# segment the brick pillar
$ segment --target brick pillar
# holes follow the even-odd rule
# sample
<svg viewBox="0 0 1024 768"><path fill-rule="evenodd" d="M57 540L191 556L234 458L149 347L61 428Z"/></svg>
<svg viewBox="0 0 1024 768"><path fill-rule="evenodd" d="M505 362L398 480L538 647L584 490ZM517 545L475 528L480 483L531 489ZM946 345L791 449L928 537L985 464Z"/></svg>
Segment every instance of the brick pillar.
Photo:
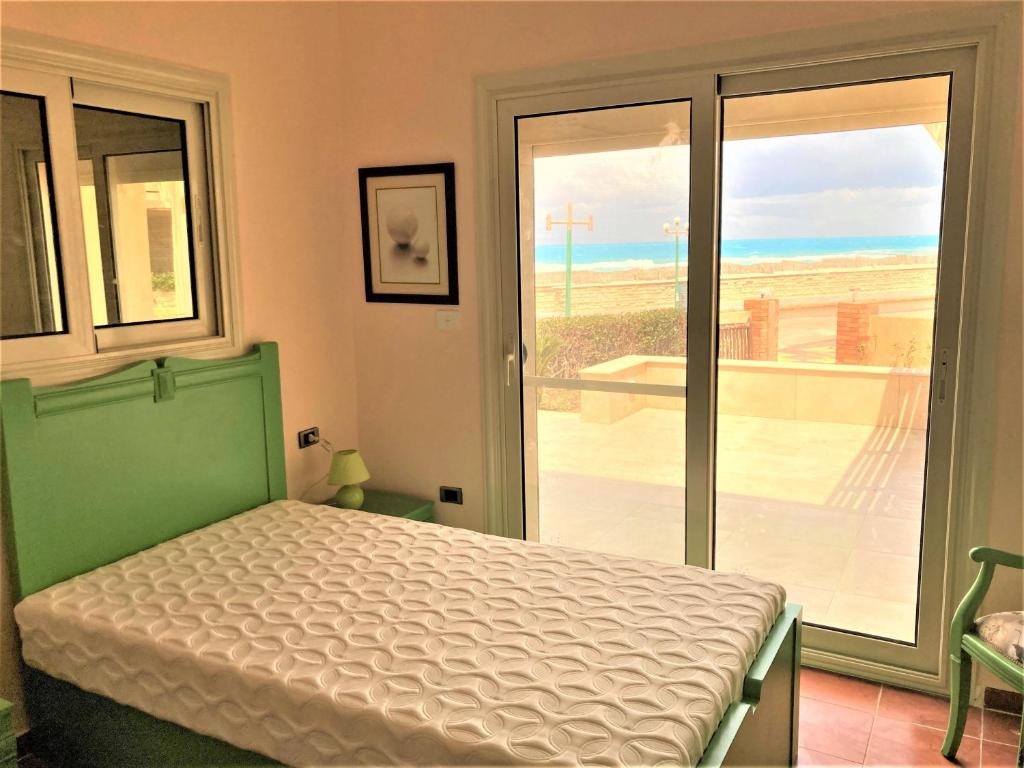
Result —
<svg viewBox="0 0 1024 768"><path fill-rule="evenodd" d="M750 312L750 359L755 360L773 361L778 359L778 338L779 304L778 299L766 298L744 300L744 309Z"/></svg>
<svg viewBox="0 0 1024 768"><path fill-rule="evenodd" d="M841 364L863 364L866 358L870 335L869 329L870 317L878 313L878 302L838 302L837 309L836 350L836 363Z"/></svg>

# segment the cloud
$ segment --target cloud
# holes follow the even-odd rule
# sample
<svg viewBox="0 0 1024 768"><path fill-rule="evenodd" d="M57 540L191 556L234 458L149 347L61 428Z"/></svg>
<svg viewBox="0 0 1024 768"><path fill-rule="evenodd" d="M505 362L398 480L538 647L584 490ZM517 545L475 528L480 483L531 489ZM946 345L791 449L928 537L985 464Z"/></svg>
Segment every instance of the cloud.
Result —
<svg viewBox="0 0 1024 768"><path fill-rule="evenodd" d="M944 156L922 125L891 128L730 141L723 147L722 230L724 239L931 234L939 231ZM576 218L594 217L594 232L574 227L575 243L642 242L663 239L662 225L677 215L687 219L689 204L689 147L685 145L539 158L534 162L535 204L534 231L538 244L563 243L565 227L545 231L544 217L565 218L566 204L573 201Z"/></svg>
<svg viewBox="0 0 1024 768"><path fill-rule="evenodd" d="M883 188L872 187L857 189L845 188L806 193L755 197L725 197L722 204L722 239L897 235L931 234L938 231L941 209L941 187Z"/></svg>
<svg viewBox="0 0 1024 768"><path fill-rule="evenodd" d="M752 139L726 142L723 148L723 192L730 197L755 197L793 193L807 193L836 189L926 187L942 185L943 154L923 126L898 127L819 134Z"/></svg>
<svg viewBox="0 0 1024 768"><path fill-rule="evenodd" d="M564 243L565 227L557 227L551 232L545 231L544 218L549 213L556 219L565 219L567 202L574 203L574 219L594 215L594 232L578 227L574 229L574 241L579 242L625 242L657 239L661 234L662 224L676 216L687 216L689 194L689 148L685 146L668 146L591 154L581 154L537 159L534 164L535 210L535 230L538 243Z"/></svg>

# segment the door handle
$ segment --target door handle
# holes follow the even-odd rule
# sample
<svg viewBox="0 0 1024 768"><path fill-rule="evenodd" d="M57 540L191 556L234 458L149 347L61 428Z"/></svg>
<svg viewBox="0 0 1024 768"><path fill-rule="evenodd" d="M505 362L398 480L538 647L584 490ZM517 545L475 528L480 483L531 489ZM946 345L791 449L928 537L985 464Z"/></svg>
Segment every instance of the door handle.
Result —
<svg viewBox="0 0 1024 768"><path fill-rule="evenodd" d="M506 386L511 388L514 369L515 359L515 352L510 352L505 355L506 369Z"/></svg>

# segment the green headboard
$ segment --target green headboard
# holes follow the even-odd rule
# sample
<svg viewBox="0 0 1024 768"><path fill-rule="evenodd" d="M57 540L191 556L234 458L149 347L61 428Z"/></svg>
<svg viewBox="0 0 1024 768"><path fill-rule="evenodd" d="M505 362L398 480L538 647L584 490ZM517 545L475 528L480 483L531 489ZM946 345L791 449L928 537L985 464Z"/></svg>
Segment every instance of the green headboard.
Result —
<svg viewBox="0 0 1024 768"><path fill-rule="evenodd" d="M68 385L33 388L26 378L0 383L3 449L3 509L16 599L197 528L286 495L277 345L261 342L251 354L224 360L165 359L140 363L108 375Z"/></svg>

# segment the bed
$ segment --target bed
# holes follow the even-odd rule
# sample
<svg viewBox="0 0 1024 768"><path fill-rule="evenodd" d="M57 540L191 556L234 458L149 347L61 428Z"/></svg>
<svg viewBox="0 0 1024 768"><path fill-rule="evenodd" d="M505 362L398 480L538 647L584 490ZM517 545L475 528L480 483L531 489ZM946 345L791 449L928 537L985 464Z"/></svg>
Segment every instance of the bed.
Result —
<svg viewBox="0 0 1024 768"><path fill-rule="evenodd" d="M654 765L779 765L795 763L800 619L780 588L751 578L509 540L458 529L285 500L277 349L267 342L240 359L201 362L171 358L67 387L33 389L23 380L3 382L4 503L15 578L33 744L58 765Z"/></svg>

